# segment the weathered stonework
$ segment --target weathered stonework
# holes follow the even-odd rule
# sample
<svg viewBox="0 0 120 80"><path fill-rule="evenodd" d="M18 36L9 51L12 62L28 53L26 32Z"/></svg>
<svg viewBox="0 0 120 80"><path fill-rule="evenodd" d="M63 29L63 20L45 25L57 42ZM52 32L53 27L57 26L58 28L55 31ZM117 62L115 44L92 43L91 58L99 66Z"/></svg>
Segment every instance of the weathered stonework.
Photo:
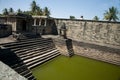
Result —
<svg viewBox="0 0 120 80"><path fill-rule="evenodd" d="M68 39L58 38L53 40L55 41L54 42L56 47L60 52L61 54L66 56L70 56L74 55L74 53L72 45L72 40Z"/></svg>
<svg viewBox="0 0 120 80"><path fill-rule="evenodd" d="M82 20L71 20L67 19L69 20L61 19L56 19L56 21L55 21L57 25L57 26L59 30L59 26L61 23L65 23L67 30L67 37L73 40L81 41L86 42L91 42L95 44L99 44L102 45L106 44L107 45L120 46L120 23L118 22L119 23L109 22L100 21L98 22L94 21Z"/></svg>
<svg viewBox="0 0 120 80"><path fill-rule="evenodd" d="M12 34L12 29L11 25L6 25L0 24L0 37L4 37L8 36Z"/></svg>
<svg viewBox="0 0 120 80"><path fill-rule="evenodd" d="M27 79L20 75L8 66L2 62L0 60L0 80L27 80Z"/></svg>
<svg viewBox="0 0 120 80"><path fill-rule="evenodd" d="M40 16L32 17L28 18L20 16L15 16L11 17L1 17L0 22L2 24L11 24L12 26L12 31L18 31L22 32L23 31L27 32L27 31L34 34L40 34L42 30L42 34L59 34L63 32L60 32L61 24L64 23L66 28L66 33L65 33L67 38L77 42L81 45L78 45L74 43L73 42L73 47L74 53L81 55L83 55L86 57L94 58L95 59L104 61L114 63L120 64L119 55L120 57L120 22L116 22L100 21L87 20L69 19L64 19L52 18L46 17L44 18ZM70 51L67 46L68 46L66 41L64 40L59 40L58 43L56 43L60 51L64 53L70 52ZM42 29L41 25L44 26L44 29ZM91 46L87 45L85 44L91 44ZM95 48L94 45L97 45ZM83 44L80 43L84 43L84 47ZM24 23L25 20L25 25ZM25 28L23 27L26 26ZM102 47L97 47L100 46ZM34 26L33 24L34 22Z"/></svg>
<svg viewBox="0 0 120 80"><path fill-rule="evenodd" d="M119 65L120 65L120 53L119 55L120 49L115 49L103 46L96 45L82 42L73 41L73 47L75 54L87 57L99 60L114 64Z"/></svg>
<svg viewBox="0 0 120 80"><path fill-rule="evenodd" d="M67 30L66 34L68 38L73 40L72 45L73 43L73 49L75 54L90 58L103 61L114 64L119 65L120 65L120 22L114 22L100 21L84 20L78 20L62 19L57 19L55 20L58 30L59 30L61 23L65 23ZM64 50L66 49L62 48L64 52ZM63 44L62 46L64 46Z"/></svg>

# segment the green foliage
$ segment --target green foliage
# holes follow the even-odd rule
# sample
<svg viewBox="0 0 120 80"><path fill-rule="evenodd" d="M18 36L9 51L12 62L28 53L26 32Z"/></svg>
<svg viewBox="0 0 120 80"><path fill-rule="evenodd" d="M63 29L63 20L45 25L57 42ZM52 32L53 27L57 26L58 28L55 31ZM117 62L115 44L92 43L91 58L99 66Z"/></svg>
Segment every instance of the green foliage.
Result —
<svg viewBox="0 0 120 80"><path fill-rule="evenodd" d="M22 13L22 11L23 10L19 9L18 8L17 13Z"/></svg>
<svg viewBox="0 0 120 80"><path fill-rule="evenodd" d="M31 11L23 11L25 12L21 12L24 14L32 15Z"/></svg>
<svg viewBox="0 0 120 80"><path fill-rule="evenodd" d="M3 8L3 15L8 15L8 11L6 7L4 10Z"/></svg>
<svg viewBox="0 0 120 80"><path fill-rule="evenodd" d="M9 13L14 13L14 12L13 8L10 8L9 11Z"/></svg>
<svg viewBox="0 0 120 80"><path fill-rule="evenodd" d="M75 19L75 16L70 16L70 19Z"/></svg>
<svg viewBox="0 0 120 80"><path fill-rule="evenodd" d="M45 9L41 9L39 5L37 5L35 0L33 2L32 0L31 6L31 10L29 11L23 11L20 9L17 10L17 13L21 13L31 15L37 15L41 16L42 15L46 16L50 16L50 14L51 14L49 9L48 8L48 7L43 8ZM9 12L7 8L6 8L4 9L3 10L3 14L1 15L7 15L15 13L12 7L11 9L10 7Z"/></svg>
<svg viewBox="0 0 120 80"><path fill-rule="evenodd" d="M36 13L36 15L43 15L42 10L39 6L37 6Z"/></svg>
<svg viewBox="0 0 120 80"><path fill-rule="evenodd" d="M34 14L36 12L37 6L35 1L34 0L31 4L31 10Z"/></svg>
<svg viewBox="0 0 120 80"><path fill-rule="evenodd" d="M97 17L96 15L93 19L93 20L98 21L99 21L98 15Z"/></svg>
<svg viewBox="0 0 120 80"><path fill-rule="evenodd" d="M49 7L45 7L43 10L43 15L46 16L50 16L50 14L51 14L49 9L47 8Z"/></svg>
<svg viewBox="0 0 120 80"><path fill-rule="evenodd" d="M43 10L43 12L39 5L38 6L34 0L31 4L31 10L30 14L33 15L39 15L50 16L50 9L49 11L48 7L45 7Z"/></svg>
<svg viewBox="0 0 120 80"><path fill-rule="evenodd" d="M118 16L118 12L117 8L113 7L110 7L112 8L108 8L110 9L104 13L104 19L110 21L112 20L115 21L119 20Z"/></svg>

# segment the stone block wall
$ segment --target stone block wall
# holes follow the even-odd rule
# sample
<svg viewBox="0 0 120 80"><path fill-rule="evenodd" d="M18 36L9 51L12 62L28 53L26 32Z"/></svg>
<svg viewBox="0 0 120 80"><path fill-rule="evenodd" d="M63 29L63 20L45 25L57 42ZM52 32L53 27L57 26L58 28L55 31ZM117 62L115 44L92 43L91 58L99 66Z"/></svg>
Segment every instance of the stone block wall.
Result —
<svg viewBox="0 0 120 80"><path fill-rule="evenodd" d="M98 21L82 20L78 20L62 19L56 19L55 23L56 22L58 29L62 23L65 23L65 25L67 29L67 37L73 40L79 41L88 42L100 45L107 45L120 46L120 22L110 22L100 21L96 22Z"/></svg>
<svg viewBox="0 0 120 80"><path fill-rule="evenodd" d="M75 53L75 54L86 57L98 60L106 62L113 64L120 65L120 49L117 49L104 46L101 46L93 44L81 42L79 41L80 42L76 41L71 42L73 43L73 49Z"/></svg>
<svg viewBox="0 0 120 80"><path fill-rule="evenodd" d="M8 25L0 24L0 37L3 37L8 36L12 34L12 29L11 25Z"/></svg>
<svg viewBox="0 0 120 80"><path fill-rule="evenodd" d="M31 32L39 34L42 32L42 34L52 34L52 30L51 26L44 26L40 25L42 26L32 26L31 28Z"/></svg>
<svg viewBox="0 0 120 80"><path fill-rule="evenodd" d="M66 56L70 56L74 55L73 47L72 42L72 40L70 39L56 38L57 39L53 39L56 47L60 52L61 54Z"/></svg>
<svg viewBox="0 0 120 80"><path fill-rule="evenodd" d="M66 35L68 39L72 39L72 42L74 54L80 55L86 57L98 60L103 61L114 64L119 65L120 65L120 22L114 22L100 21L84 20L78 20L62 19L55 19L55 22L58 30L58 32L61 26L61 24L65 23L66 29L67 27ZM63 49L64 51L64 48Z"/></svg>
<svg viewBox="0 0 120 80"><path fill-rule="evenodd" d="M43 30L44 26L32 26L30 31L34 34L40 34Z"/></svg>

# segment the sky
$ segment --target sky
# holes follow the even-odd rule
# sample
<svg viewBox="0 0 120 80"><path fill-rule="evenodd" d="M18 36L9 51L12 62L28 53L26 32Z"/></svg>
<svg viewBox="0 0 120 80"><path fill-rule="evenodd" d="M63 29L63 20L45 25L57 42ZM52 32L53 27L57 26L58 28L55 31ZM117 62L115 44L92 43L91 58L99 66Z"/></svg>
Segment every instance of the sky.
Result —
<svg viewBox="0 0 120 80"><path fill-rule="evenodd" d="M101 20L103 19L103 15L107 9L113 6L117 7L120 12L120 0L35 0L37 4L38 5L42 8L44 8L46 6L50 9L51 15L50 15L51 17L60 18L69 18L69 16L74 16L78 19L81 17L79 16L83 16L85 20L86 19L93 19L94 16L98 16ZM0 0L0 13L2 13L4 8L10 9L8 8L12 7L15 11L20 8L23 11L30 10L30 4L31 4L33 0Z"/></svg>

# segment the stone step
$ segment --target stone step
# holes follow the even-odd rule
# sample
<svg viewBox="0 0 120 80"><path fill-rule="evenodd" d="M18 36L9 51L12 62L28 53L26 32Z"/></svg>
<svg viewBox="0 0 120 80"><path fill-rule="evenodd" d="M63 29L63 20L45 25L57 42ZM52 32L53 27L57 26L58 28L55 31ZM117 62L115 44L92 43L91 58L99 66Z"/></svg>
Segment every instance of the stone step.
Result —
<svg viewBox="0 0 120 80"><path fill-rule="evenodd" d="M36 80L34 76L33 75L29 75L31 76L27 77L28 80Z"/></svg>
<svg viewBox="0 0 120 80"><path fill-rule="evenodd" d="M32 75L33 76L31 72L29 72L25 74L24 77L28 78L29 77Z"/></svg>
<svg viewBox="0 0 120 80"><path fill-rule="evenodd" d="M44 56L52 53L58 50L55 50L57 49L53 50L42 55L36 56L30 59L24 60L24 64L25 63L29 62L35 59L38 59Z"/></svg>
<svg viewBox="0 0 120 80"><path fill-rule="evenodd" d="M39 58L37 58L29 62L26 62L26 65L28 65L36 61L45 59L46 58L52 55L57 54L60 52L56 51L52 53L47 55L42 56Z"/></svg>
<svg viewBox="0 0 120 80"><path fill-rule="evenodd" d="M18 67L20 68L15 69L13 69L21 75L27 78L31 77L32 75L34 80L34 77L31 72L27 69L26 68L24 65L22 66Z"/></svg>
<svg viewBox="0 0 120 80"><path fill-rule="evenodd" d="M30 80L36 80L33 75L32 75L31 71L27 70L24 71L20 73L19 74L27 78L27 79L32 76L33 76Z"/></svg>
<svg viewBox="0 0 120 80"><path fill-rule="evenodd" d="M23 72L23 71L27 70L27 66L25 65L21 65L23 66L20 66L13 69L19 73Z"/></svg>
<svg viewBox="0 0 120 80"><path fill-rule="evenodd" d="M31 43L37 41L43 41L48 39L40 38L36 38L34 39L30 39L32 40L26 39L23 41L21 41L23 40L14 42L2 44L0 44L6 47L8 47L14 45L18 45L22 44Z"/></svg>
<svg viewBox="0 0 120 80"><path fill-rule="evenodd" d="M48 41L50 40L46 41L39 41L31 43L23 44L17 45L13 45L8 47L4 47L8 49L19 48L27 46L35 45L45 43L49 43L53 41Z"/></svg>
<svg viewBox="0 0 120 80"><path fill-rule="evenodd" d="M29 56L20 57L22 56L19 57L23 60L24 60L36 57L37 56L43 55L56 49L57 48L52 48L50 49L45 49L45 51L39 51L39 50L29 54Z"/></svg>
<svg viewBox="0 0 120 80"><path fill-rule="evenodd" d="M55 48L48 48L50 49L44 48L45 49L38 50L24 54L24 53L18 56L23 60L34 57L35 56L41 55L51 51L57 49ZM43 51L42 52L42 50L43 50ZM30 56L31 56L31 57L30 58Z"/></svg>
<svg viewBox="0 0 120 80"><path fill-rule="evenodd" d="M7 63L7 65L12 66L15 64L20 63L22 61L20 60L14 60L16 59L10 60L6 58L6 62L7 60L9 61L5 63Z"/></svg>
<svg viewBox="0 0 120 80"><path fill-rule="evenodd" d="M37 62L37 63L27 67L30 69L32 69L32 68L45 62L54 58L55 57L59 56L61 54L57 54L53 56L45 59L39 62Z"/></svg>
<svg viewBox="0 0 120 80"><path fill-rule="evenodd" d="M50 47L48 46L53 47L55 46L51 44L42 43L44 44L41 45L40 43L39 45L24 47L26 48L23 47L16 51L13 51L18 54L19 54L23 52L30 52L39 48L40 49L41 48Z"/></svg>
<svg viewBox="0 0 120 80"><path fill-rule="evenodd" d="M38 59L34 59L34 60L26 63L24 63L28 66L32 65L45 59L53 56L57 54L59 54L59 52L57 51L53 53L42 57Z"/></svg>
<svg viewBox="0 0 120 80"><path fill-rule="evenodd" d="M14 68L15 68L23 65L24 63L22 61L19 63L17 63L9 67Z"/></svg>
<svg viewBox="0 0 120 80"><path fill-rule="evenodd" d="M26 70L20 73L19 74L23 76L24 75L25 75L31 71L28 70Z"/></svg>
<svg viewBox="0 0 120 80"><path fill-rule="evenodd" d="M20 69L20 68L24 68L28 67L24 64L22 65L20 65L16 67L14 67L14 71L15 69L16 71Z"/></svg>

